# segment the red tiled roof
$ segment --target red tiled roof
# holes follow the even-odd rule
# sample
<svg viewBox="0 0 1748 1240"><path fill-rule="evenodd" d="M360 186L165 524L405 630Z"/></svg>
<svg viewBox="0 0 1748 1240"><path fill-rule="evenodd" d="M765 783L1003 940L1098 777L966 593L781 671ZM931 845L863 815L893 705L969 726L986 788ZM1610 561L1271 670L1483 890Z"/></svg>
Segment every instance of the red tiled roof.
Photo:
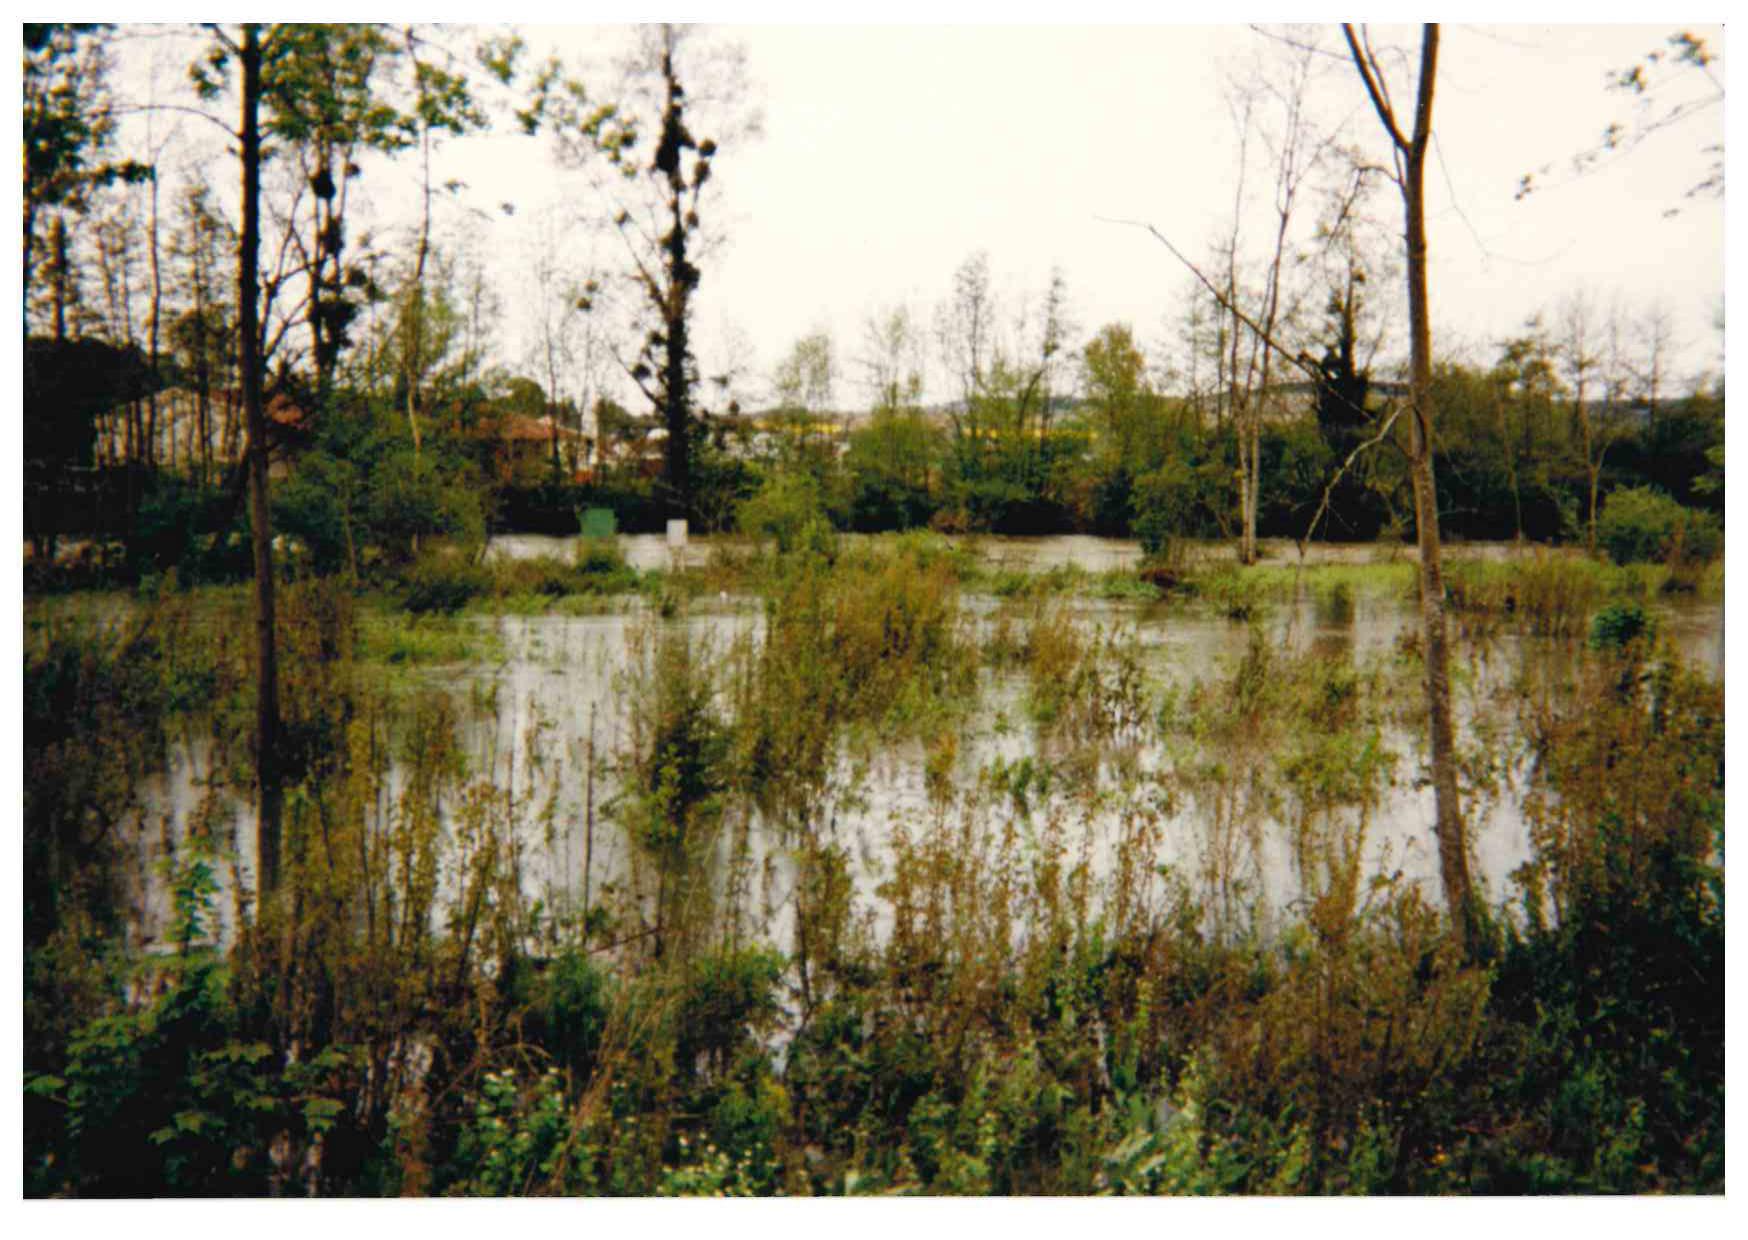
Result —
<svg viewBox="0 0 1748 1240"><path fill-rule="evenodd" d="M276 394L268 403L264 413L268 421L288 429L302 430L307 428L308 420L305 411L287 396L283 394Z"/></svg>
<svg viewBox="0 0 1748 1240"><path fill-rule="evenodd" d="M536 418L518 414L507 414L500 418L494 427L482 427L481 434L490 435L495 428L495 437L504 441L523 442L550 442L554 437L554 424L551 416ZM582 439L582 435L573 428L560 425L556 429L557 437L561 440Z"/></svg>

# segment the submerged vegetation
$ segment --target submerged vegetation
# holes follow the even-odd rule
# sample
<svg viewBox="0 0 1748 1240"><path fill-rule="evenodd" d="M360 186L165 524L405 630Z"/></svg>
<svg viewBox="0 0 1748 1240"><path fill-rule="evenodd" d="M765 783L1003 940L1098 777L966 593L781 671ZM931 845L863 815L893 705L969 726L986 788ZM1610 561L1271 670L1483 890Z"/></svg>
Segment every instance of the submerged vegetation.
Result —
<svg viewBox="0 0 1748 1240"><path fill-rule="evenodd" d="M538 718L495 759L465 739L507 703L397 670L475 664L502 641L488 616L418 616L394 590L371 602L336 577L293 585L281 611L288 782L283 890L262 900L234 793L249 786L250 644L226 639L247 600L224 587L120 599L42 598L30 612L26 644L26 1179L31 1194L1718 1191L1722 1184L1722 692L1655 632L1656 583L1628 570L1531 556L1454 570L1452 595L1478 649L1509 635L1536 648L1464 742L1483 747L1498 719L1518 721L1524 761L1507 771L1476 749L1467 794L1508 783L1531 831L1528 857L1494 900L1482 950L1462 953L1443 913L1378 845L1378 815L1421 760L1400 724L1419 670L1412 642L1375 655L1279 644L1269 623L1304 588L1328 624L1407 589L1401 565L1205 572L1167 609L1233 627L1236 658L1164 680L1118 609L1093 627L1076 610L1107 591L1088 575L995 576L931 541L836 542L756 555L736 571L763 603L736 637L696 627L687 602L721 566L679 572L658 600L621 593L635 636L620 675L628 726L597 756L547 744ZM871 761L916 771L917 811L890 814L874 867L836 823L865 802ZM588 783L596 858L617 838L624 861L583 893L542 858L581 847L551 789ZM499 604L554 573L569 591L637 580L597 551L577 565L515 567ZM1037 747L972 769L990 711ZM194 762L196 794L169 807L148 791L170 764Z"/></svg>

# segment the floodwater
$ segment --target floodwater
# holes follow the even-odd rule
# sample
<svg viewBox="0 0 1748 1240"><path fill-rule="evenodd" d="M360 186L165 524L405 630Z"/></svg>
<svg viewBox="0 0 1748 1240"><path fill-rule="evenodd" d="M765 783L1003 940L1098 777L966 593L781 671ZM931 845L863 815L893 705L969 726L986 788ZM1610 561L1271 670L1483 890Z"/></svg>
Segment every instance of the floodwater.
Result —
<svg viewBox="0 0 1748 1240"><path fill-rule="evenodd" d="M972 551L994 567L1040 572L1075 565L1091 573L1135 568L1144 557L1139 541L1086 535L1019 536L965 535L945 537L944 542ZM695 535L676 553L663 534L625 534L616 539L630 564L641 571L672 568L676 562L685 567L703 567L716 549L739 550L752 546L749 540L737 535ZM1259 553L1262 564L1346 564L1391 561L1413 562L1418 555L1413 544L1307 544L1303 552L1291 540L1260 540ZM576 535L505 534L489 539L486 556L519 559L541 556L571 558L582 539ZM1448 543L1446 553L1466 558L1507 559L1518 550L1512 543ZM1234 543L1228 540L1187 543L1188 558L1197 561L1232 559ZM851 534L841 536L852 542L865 537L882 537Z"/></svg>
<svg viewBox="0 0 1748 1240"><path fill-rule="evenodd" d="M635 886L632 851L614 818L613 760L629 743L628 680L654 635L682 626L699 647L723 656L736 641L761 640L764 608L755 598L701 600L682 618L664 619L638 599L601 613L484 616L463 620L495 631L493 659L419 670L427 685L457 695L470 777L488 779L526 809L520 826L523 885L554 907L578 907L586 883L591 895ZM1028 760L1046 770L1062 756L1027 711L1025 673L984 670L977 704L963 726L954 772L958 801L944 810L927 792L922 745L913 741L844 755L816 816L815 829L845 848L857 892L881 929L876 891L889 875L895 831L916 837L946 814L1021 816L1028 840L1048 824L1073 839L1099 873L1109 873L1121 836L1141 814L1157 822L1157 862L1214 887L1215 856L1225 856L1224 878L1241 881L1244 901L1271 917L1293 907L1300 894L1285 807L1264 808L1234 854L1231 827L1203 788L1172 797L1160 793L1175 765L1225 756L1186 753L1144 728L1141 748L1100 766L1095 797L1065 781L1020 805L990 791L990 770ZM1518 809L1531 759L1506 698L1524 668L1558 659L1556 647L1534 638L1497 637L1481 644L1455 643L1460 742L1488 735L1504 776L1497 792L1468 802L1477 876L1494 902L1510 896L1509 876L1530 854L1528 830ZM1084 632L1118 635L1137 652L1151 709L1196 685L1230 680L1252 639L1250 625L1225 618L1203 604L1151 604L1074 597L1062 601ZM1408 598L1302 589L1294 602L1272 606L1259 622L1268 649L1349 657L1359 667L1387 663L1418 623ZM1393 777L1364 823L1364 869L1418 883L1438 898L1432 800L1418 731L1402 718L1386 727L1383 742L1396 756ZM143 876L160 875L162 855L203 805L213 813L202 747L175 746L167 770L144 789L137 829L128 834ZM1119 566L1139 550L1129 543L1065 539L980 539L973 545L994 562L1040 569L1065 562L1097 569ZM770 913L763 930L778 944L788 943L792 870L781 840L742 805L760 888L750 902ZM1722 604L1686 600L1663 608L1662 621L1687 660L1722 677ZM244 801L220 791L217 817L235 829L224 885L253 886L253 816ZM162 880L148 877L139 888L136 922L147 945L167 935L171 912ZM961 616L980 640L992 630L1000 601L975 595L964 598ZM527 555L557 550L566 540L523 537L493 543L496 554ZM622 538L633 564L669 554L663 539ZM709 555L710 541L695 539L686 554ZM235 923L232 909L221 908L222 933Z"/></svg>

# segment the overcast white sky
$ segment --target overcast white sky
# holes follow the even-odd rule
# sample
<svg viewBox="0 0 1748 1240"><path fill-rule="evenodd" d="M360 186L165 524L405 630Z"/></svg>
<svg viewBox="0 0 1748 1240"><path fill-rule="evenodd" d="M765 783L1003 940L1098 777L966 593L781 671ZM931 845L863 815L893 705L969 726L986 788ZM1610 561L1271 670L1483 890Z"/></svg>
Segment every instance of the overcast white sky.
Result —
<svg viewBox="0 0 1748 1240"><path fill-rule="evenodd" d="M840 27L726 27L718 33L743 43L764 137L723 151L703 212L727 224L728 246L706 274L700 300L705 362L718 362L724 323L735 324L765 374L804 332L829 328L848 378L869 311L903 301L926 321L966 256L983 249L1008 303L1041 291L1053 266L1062 267L1083 339L1105 321L1129 321L1143 340L1165 340L1180 316L1188 278L1153 238L1100 217L1148 220L1194 255L1231 213L1235 137L1220 85L1224 67L1242 63L1262 41L1246 27ZM1673 314L1686 371L1717 366L1722 344L1713 322L1724 292L1724 213L1721 201L1686 202L1682 193L1705 173L1703 145L1722 140L1722 107L1658 136L1606 171L1514 202L1519 176L1591 145L1608 122L1630 116L1626 100L1604 90L1605 76L1662 44L1672 26L1471 28L1446 27L1435 117L1441 159L1430 172L1434 310L1440 346L1484 359L1529 316L1582 285L1602 300L1618 294L1632 311L1660 302ZM1326 116L1351 118L1353 134L1383 158L1378 128L1352 70L1334 60L1319 95ZM492 190L532 208L554 193L549 170L527 165L527 145L504 139L520 153L514 161L493 161ZM530 43L584 56L612 39L600 30L527 28ZM1400 207L1381 196L1378 209L1394 224ZM1253 180L1252 202L1266 205L1267 186ZM1722 30L1701 28L1721 52Z"/></svg>
<svg viewBox="0 0 1748 1240"><path fill-rule="evenodd" d="M1232 210L1235 132L1222 96L1222 75L1266 42L1246 27L1151 26L721 27L714 33L746 47L750 104L763 115L763 137L724 147L700 212L725 228L727 246L706 266L699 307L699 351L708 370L732 360L762 378L801 334L824 327L834 335L845 404L863 400L854 362L869 313L903 302L927 325L961 261L983 249L1007 308L1040 294L1054 266L1063 270L1081 343L1104 322L1127 321L1156 356L1180 322L1189 277L1151 236L1107 219L1145 220L1199 256ZM1708 167L1701 148L1722 139L1722 106L1654 138L1607 170L1514 202L1519 176L1586 148L1610 121L1630 119L1629 101L1604 89L1605 77L1664 43L1675 24L1632 27L1445 27L1435 120L1439 157L1429 172L1435 348L1485 363L1526 318L1582 286L1601 302L1618 295L1632 314L1661 303L1674 319L1683 375L1720 366L1725 217L1722 201L1682 198ZM522 356L533 318L527 273L533 230L544 209L587 212L583 176L557 168L546 142L503 134L449 144L439 155L436 176L466 179L501 288L508 359ZM1331 58L1317 106L1382 161L1387 148L1351 67ZM624 39L624 28L528 27L522 29L536 53L555 47L576 62L603 58ZM385 220L416 209L411 159L366 181ZM1376 204L1390 226L1400 221L1392 186ZM1416 30L1375 30L1378 41L1412 44ZM1250 210L1266 210L1269 186L1253 178ZM1413 90L1404 65L1395 87L1405 110ZM1696 26L1722 54L1722 29Z"/></svg>

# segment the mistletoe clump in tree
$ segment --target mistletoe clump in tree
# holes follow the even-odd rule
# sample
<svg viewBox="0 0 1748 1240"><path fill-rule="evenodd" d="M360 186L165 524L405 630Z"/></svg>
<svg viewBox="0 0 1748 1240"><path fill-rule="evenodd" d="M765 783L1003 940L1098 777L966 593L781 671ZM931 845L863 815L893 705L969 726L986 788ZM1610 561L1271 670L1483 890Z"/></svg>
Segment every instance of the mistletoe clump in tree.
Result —
<svg viewBox="0 0 1748 1240"><path fill-rule="evenodd" d="M666 485L669 516L687 518L692 510L691 451L695 431L692 391L698 378L689 335L692 302L702 275L689 250L689 240L699 227L698 199L710 175L716 144L711 138L695 139L685 120L685 93L675 61L680 32L675 26L662 26L657 50L660 80L665 99L657 148L648 170L660 189L666 228L658 238L659 267L637 258L638 279L658 319L648 332L631 375L660 412L667 431ZM623 209L615 219L623 231L632 225L631 214Z"/></svg>

